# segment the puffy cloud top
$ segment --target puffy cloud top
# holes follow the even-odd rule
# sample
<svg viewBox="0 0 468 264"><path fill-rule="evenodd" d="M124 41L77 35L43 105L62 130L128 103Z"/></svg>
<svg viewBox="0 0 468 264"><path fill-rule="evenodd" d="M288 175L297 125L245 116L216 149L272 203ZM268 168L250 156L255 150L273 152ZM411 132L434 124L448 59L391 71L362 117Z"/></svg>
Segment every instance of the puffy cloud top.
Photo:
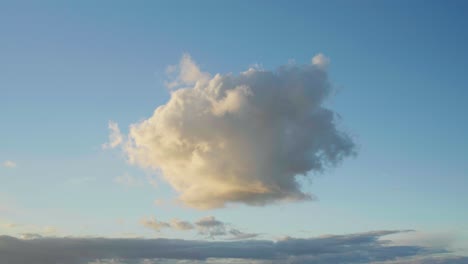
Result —
<svg viewBox="0 0 468 264"><path fill-rule="evenodd" d="M190 206L203 209L222 207L231 202L245 203L251 205L262 205L283 200L310 200L312 195L302 191L296 177L312 172L320 172L328 166L334 166L344 158L354 153L354 143L348 135L336 128L336 113L324 106L324 100L332 93L326 70L329 60L320 53L307 65L288 64L273 71L262 70L252 68L239 74L217 74L213 76L200 70L187 54L178 65L168 70L179 75L167 85L172 89L169 101L156 109L150 118L131 126L125 149L130 161L139 165L161 171L163 176L180 194L180 200ZM114 134L111 139L111 143L119 141L119 136ZM112 132L116 131L116 125L112 124Z"/></svg>

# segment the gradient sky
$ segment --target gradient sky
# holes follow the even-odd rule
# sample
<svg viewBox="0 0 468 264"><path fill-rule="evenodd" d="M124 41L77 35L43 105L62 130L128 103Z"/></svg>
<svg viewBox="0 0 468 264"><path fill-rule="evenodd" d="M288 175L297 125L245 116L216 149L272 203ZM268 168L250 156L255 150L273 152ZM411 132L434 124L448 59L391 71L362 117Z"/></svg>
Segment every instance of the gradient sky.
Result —
<svg viewBox="0 0 468 264"><path fill-rule="evenodd" d="M1 1L0 9L0 163L0 234L18 236L23 233L39 233L47 235L168 237L190 239L204 238L200 234L168 230L159 233L140 225L141 218L152 217L166 221L175 218L191 221L210 215L233 225L242 231L260 233L264 239L291 236L300 237L373 231L411 229L436 237L449 237L451 248L461 254L468 252L468 139L468 84L466 72L468 68L467 1L297 1L294 5L281 1L134 1ZM147 182L155 173L127 163L124 154L117 150L102 149L102 145L108 141L108 120L116 121L125 135L130 125L150 117L156 107L167 102L170 95L164 84L167 66L177 64L183 54L190 54L204 72L238 74L253 65L272 70L293 60L300 64L307 63L319 52L330 58L329 74L337 93L326 104L342 116L340 127L353 136L358 147L356 157L346 159L337 167L315 176L304 187L318 197L318 201L276 204L259 207L236 204L226 208L202 211L173 203L178 194L162 179L155 187ZM120 184L116 179L123 176L134 181Z"/></svg>

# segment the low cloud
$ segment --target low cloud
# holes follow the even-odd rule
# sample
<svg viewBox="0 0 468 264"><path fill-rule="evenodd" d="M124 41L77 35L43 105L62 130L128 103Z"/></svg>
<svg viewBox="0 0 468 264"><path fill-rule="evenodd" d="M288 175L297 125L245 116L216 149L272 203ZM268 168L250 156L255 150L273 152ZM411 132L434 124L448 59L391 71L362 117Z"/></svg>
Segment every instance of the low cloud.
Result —
<svg viewBox="0 0 468 264"><path fill-rule="evenodd" d="M192 223L185 221L177 219L173 219L169 222L159 221L156 218L152 217L154 218L145 219L141 220L141 224L146 227L154 230L158 232L159 232L163 229L172 229L184 231L186 230L190 230L194 229L194 225Z"/></svg>
<svg viewBox="0 0 468 264"><path fill-rule="evenodd" d="M40 234L36 233L22 233L20 236L21 239L26 240L34 239L38 239L44 237Z"/></svg>
<svg viewBox="0 0 468 264"><path fill-rule="evenodd" d="M208 216L203 218L202 218L192 224L191 222L179 220L180 219L173 219L167 222L159 221L155 218L144 219L140 222L144 226L159 232L164 229L172 229L182 231L197 230L198 234L205 236L212 239L219 238L230 240L238 240L256 238L260 234L252 233L244 233L228 224L217 219L213 216Z"/></svg>
<svg viewBox="0 0 468 264"><path fill-rule="evenodd" d="M245 233L240 231L240 230L232 228L232 229L229 230L229 234L231 235L231 239L230 237L229 240L243 240L255 238L259 236L259 234L255 233Z"/></svg>
<svg viewBox="0 0 468 264"><path fill-rule="evenodd" d="M211 238L213 238L217 236L222 236L226 235L227 231L226 230L226 225L212 216L208 216L201 219L196 222L195 224L198 228L200 230L200 234L205 235Z"/></svg>
<svg viewBox="0 0 468 264"><path fill-rule="evenodd" d="M0 220L0 227L2 228L9 229L13 229L18 227L19 225L15 223L9 222L5 222Z"/></svg>
<svg viewBox="0 0 468 264"><path fill-rule="evenodd" d="M3 162L2 165L3 167L8 168L16 168L17 166L18 165L14 162L10 160L7 160Z"/></svg>
<svg viewBox="0 0 468 264"><path fill-rule="evenodd" d="M173 228L177 230L190 230L194 229L194 225L189 222L176 219L173 219L172 221L171 219L170 226Z"/></svg>
<svg viewBox="0 0 468 264"><path fill-rule="evenodd" d="M28 240L5 236L0 236L0 255L3 262L10 264L22 264L26 263L45 264L56 263L79 264L93 263L150 264L156 263L160 264L185 263L201 264L216 263L230 263L245 264L249 263L264 264L274 264L287 263L291 264L350 263L358 264L371 263L415 264L419 263L444 264L453 263L464 264L468 263L468 257L455 256L448 253L446 249L440 248L430 248L412 245L400 246L391 245L390 241L382 238L388 235L397 233L401 231L374 231L374 232L300 239L296 238L287 238L279 241L261 240L238 241L226 242L167 239L134 239L78 238L69 237L63 238L52 238L42 237Z"/></svg>
<svg viewBox="0 0 468 264"><path fill-rule="evenodd" d="M153 116L130 127L130 133L124 142L116 123L108 123L111 130L108 147L122 146L131 163L162 172L163 178L180 194L179 199L188 206L203 209L222 207L229 203L243 203L251 205L263 205L280 201L311 200L313 195L303 191L297 177L320 173L328 167L335 166L346 157L353 155L355 151L353 140L336 126L339 120L333 111L325 107L324 103L332 91L327 72L329 59L319 53L308 65L287 64L273 71L253 68L239 74L211 74L202 72L190 56L185 55L178 66L172 66L167 70L176 77L167 83L171 90L170 100L155 110Z"/></svg>
<svg viewBox="0 0 468 264"><path fill-rule="evenodd" d="M142 219L141 222L142 225L146 227L154 230L158 232L159 232L163 229L168 228L172 227L171 226L168 222L158 221L155 217L147 219Z"/></svg>

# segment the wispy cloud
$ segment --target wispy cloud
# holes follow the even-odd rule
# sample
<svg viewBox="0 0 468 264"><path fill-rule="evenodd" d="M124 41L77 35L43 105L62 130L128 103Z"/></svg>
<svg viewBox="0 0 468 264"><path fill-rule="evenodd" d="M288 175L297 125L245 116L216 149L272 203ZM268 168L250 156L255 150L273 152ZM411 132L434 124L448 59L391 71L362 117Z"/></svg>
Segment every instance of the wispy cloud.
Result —
<svg viewBox="0 0 468 264"><path fill-rule="evenodd" d="M180 220L175 218L168 222L160 221L153 217L154 218L144 219L141 220L141 224L144 226L152 229L159 232L163 229L172 229L184 231L191 230L195 228L195 226L191 223L187 221Z"/></svg>
<svg viewBox="0 0 468 264"><path fill-rule="evenodd" d="M154 230L158 232L159 232L163 229L168 228L172 227L171 226L168 222L158 221L156 218L152 217L153 218L143 219L140 221L142 225L146 227Z"/></svg>
<svg viewBox="0 0 468 264"><path fill-rule="evenodd" d="M234 240L247 239L254 238L259 236L259 234L253 233L245 233L235 228L231 225L221 221L217 219L213 216L204 217L193 223L187 221L183 221L178 219L173 219L167 222L159 221L155 218L144 219L140 222L144 226L152 229L159 232L164 229L173 229L182 231L195 230L201 235L211 239L220 238L228 240Z"/></svg>
<svg viewBox="0 0 468 264"><path fill-rule="evenodd" d="M114 178L114 182L121 185L128 187L136 187L141 186L143 185L143 181L138 178L133 176L126 173L124 175L118 176Z"/></svg>
<svg viewBox="0 0 468 264"><path fill-rule="evenodd" d="M210 238L216 238L214 237L224 236L228 234L227 225L223 222L218 220L213 216L207 216L195 222L200 234L207 236ZM236 231L233 232L234 237L236 235Z"/></svg>
<svg viewBox="0 0 468 264"><path fill-rule="evenodd" d="M34 263L39 264L61 263L74 264L99 263L151 264L149 263L172 264L182 260L186 263L232 263L245 264L249 263L268 264L288 263L293 264L332 263L352 263L356 264L373 263L414 264L418 263L443 264L453 263L464 264L468 263L468 257L450 255L445 248L430 248L412 245L400 246L392 246L387 239L380 239L387 235L394 234L401 231L374 231L374 232L300 239L296 238L287 238L278 241L262 240L236 241L227 242L166 239L133 239L77 238L70 237L62 238L56 238L38 237L34 239L24 240L6 236L0 236L0 256L5 263L14 264Z"/></svg>
<svg viewBox="0 0 468 264"><path fill-rule="evenodd" d="M104 149L108 149L115 148L123 143L123 136L120 131L119 127L117 123L112 121L109 121L108 123L108 127L110 131L109 136L109 140L108 142L103 144L102 147Z"/></svg>
<svg viewBox="0 0 468 264"><path fill-rule="evenodd" d="M3 162L2 165L3 167L8 168L16 168L17 166L18 165L14 162L10 160L7 160Z"/></svg>
<svg viewBox="0 0 468 264"><path fill-rule="evenodd" d="M15 223L11 222L7 222L0 220L0 227L7 229L13 229L18 227L19 225Z"/></svg>
<svg viewBox="0 0 468 264"><path fill-rule="evenodd" d="M96 178L92 177L77 177L73 178L69 178L66 182L66 184L75 185L81 185L90 183L96 181Z"/></svg>
<svg viewBox="0 0 468 264"><path fill-rule="evenodd" d="M170 222L170 226L175 229L180 230L192 230L194 227L195 226L191 223L187 221L183 221L178 219L172 219Z"/></svg>
<svg viewBox="0 0 468 264"><path fill-rule="evenodd" d="M49 236L56 235L59 233L57 228L53 226L46 226L32 225L28 224L28 225L17 223L0 219L0 230L6 231L7 233L14 234L20 234L20 238L27 239L38 238L44 236ZM0 261L1 263L1 256Z"/></svg>

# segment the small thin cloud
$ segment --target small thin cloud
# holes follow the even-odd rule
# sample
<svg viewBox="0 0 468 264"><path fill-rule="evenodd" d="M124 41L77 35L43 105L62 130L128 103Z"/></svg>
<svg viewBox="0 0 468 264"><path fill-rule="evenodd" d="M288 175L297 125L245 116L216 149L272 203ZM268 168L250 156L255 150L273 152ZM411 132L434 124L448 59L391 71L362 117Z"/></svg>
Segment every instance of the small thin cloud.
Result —
<svg viewBox="0 0 468 264"><path fill-rule="evenodd" d="M20 238L24 240L29 240L42 238L43 236L41 234L35 233L24 233L20 235Z"/></svg>
<svg viewBox="0 0 468 264"><path fill-rule="evenodd" d="M187 221L183 221L178 219L174 219L170 221L170 226L175 229L178 230L190 230L194 229L194 225L191 223Z"/></svg>
<svg viewBox="0 0 468 264"><path fill-rule="evenodd" d="M96 181L96 178L92 177L78 177L74 178L69 178L66 182L67 184L74 185L81 185L90 183Z"/></svg>
<svg viewBox="0 0 468 264"><path fill-rule="evenodd" d="M15 168L17 167L17 163L14 162L10 160L7 160L3 162L2 165L3 167L8 168Z"/></svg>
<svg viewBox="0 0 468 264"><path fill-rule="evenodd" d="M204 235L212 239L217 237L221 237L227 240L244 240L254 238L260 235L256 233L245 233L233 227L229 224L221 221L217 219L213 216L207 216L195 222L195 224L199 232L199 234Z"/></svg>
<svg viewBox="0 0 468 264"><path fill-rule="evenodd" d="M154 230L158 232L159 232L163 229L173 229L183 231L190 230L194 229L194 225L191 223L187 221L180 220L175 218L168 222L160 221L153 217L154 218L144 219L141 220L141 224L146 227Z"/></svg>
<svg viewBox="0 0 468 264"><path fill-rule="evenodd" d="M229 234L233 236L229 239L232 240L244 240L254 238L259 236L259 234L255 233L245 233L240 231L240 230L232 228L232 229L229 230Z"/></svg>
<svg viewBox="0 0 468 264"><path fill-rule="evenodd" d="M170 224L168 222L158 221L155 217L147 219L142 219L140 222L143 226L154 230L158 232L165 228L170 228Z"/></svg>
<svg viewBox="0 0 468 264"><path fill-rule="evenodd" d="M126 173L126 174L119 176L115 177L114 180L115 183L123 186L130 187L138 187L143 185L143 182L139 179L133 176Z"/></svg>
<svg viewBox="0 0 468 264"><path fill-rule="evenodd" d="M158 182L156 176L150 175L149 174L146 178L148 183L155 188L159 187L158 186Z"/></svg>
<svg viewBox="0 0 468 264"><path fill-rule="evenodd" d="M154 201L154 205L159 206L161 206L165 204L165 201L161 199L157 199Z"/></svg>
<svg viewBox="0 0 468 264"><path fill-rule="evenodd" d="M0 220L0 227L7 229L13 229L19 227L19 225L15 223L9 222L1 222Z"/></svg>
<svg viewBox="0 0 468 264"><path fill-rule="evenodd" d="M211 238L214 238L218 236L224 236L227 234L226 227L225 223L218 220L213 216L207 216L195 222L200 234L205 235Z"/></svg>
<svg viewBox="0 0 468 264"><path fill-rule="evenodd" d="M217 219L213 216L204 217L193 223L177 219L173 219L170 221L161 221L154 218L142 219L141 224L146 227L154 230L158 232L162 231L164 229L170 229L182 231L196 230L199 234L206 237L211 239L220 238L227 240L244 240L254 238L259 236L259 234L253 233L245 233L235 228L228 224Z"/></svg>
<svg viewBox="0 0 468 264"><path fill-rule="evenodd" d="M112 149L117 147L123 143L123 136L120 131L119 127L117 123L112 121L109 121L108 123L108 127L110 131L109 136L108 142L103 144L102 143L102 148L105 149Z"/></svg>

